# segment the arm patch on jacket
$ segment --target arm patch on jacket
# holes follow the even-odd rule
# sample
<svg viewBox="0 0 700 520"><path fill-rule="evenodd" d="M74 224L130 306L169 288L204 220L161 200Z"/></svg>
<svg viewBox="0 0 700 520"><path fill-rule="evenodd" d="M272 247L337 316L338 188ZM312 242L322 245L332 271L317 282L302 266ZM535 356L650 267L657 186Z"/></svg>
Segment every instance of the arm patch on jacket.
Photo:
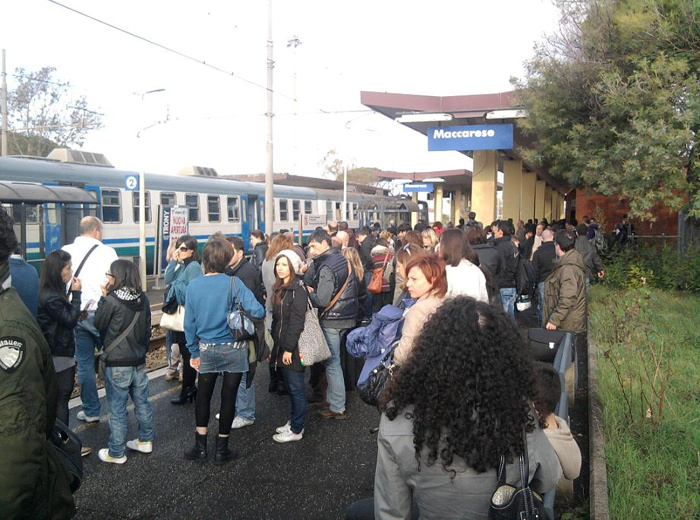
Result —
<svg viewBox="0 0 700 520"><path fill-rule="evenodd" d="M12 373L21 366L24 359L26 344L25 340L21 338L12 336L8 336L6 337L0 337L0 368L8 373Z"/></svg>

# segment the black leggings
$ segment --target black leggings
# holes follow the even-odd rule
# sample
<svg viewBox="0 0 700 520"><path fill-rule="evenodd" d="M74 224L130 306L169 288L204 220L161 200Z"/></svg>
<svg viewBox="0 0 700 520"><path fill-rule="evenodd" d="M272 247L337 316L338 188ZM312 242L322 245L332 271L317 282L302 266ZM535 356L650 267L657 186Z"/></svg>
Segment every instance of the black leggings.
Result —
<svg viewBox="0 0 700 520"><path fill-rule="evenodd" d="M183 380L182 391L184 395L190 388L194 387L197 376L197 372L190 364L191 354L189 350L186 346L186 338L184 332L176 331L172 331L172 342L177 343L182 357L183 371Z"/></svg>
<svg viewBox="0 0 700 520"><path fill-rule="evenodd" d="M219 422L219 435L229 435L235 412L235 405L237 393L243 374L244 373L236 373L224 372L221 393L221 406ZM210 415L210 410L211 400L219 373L199 373L199 380L198 391L195 406L195 412L196 426L199 428L208 426Z"/></svg>

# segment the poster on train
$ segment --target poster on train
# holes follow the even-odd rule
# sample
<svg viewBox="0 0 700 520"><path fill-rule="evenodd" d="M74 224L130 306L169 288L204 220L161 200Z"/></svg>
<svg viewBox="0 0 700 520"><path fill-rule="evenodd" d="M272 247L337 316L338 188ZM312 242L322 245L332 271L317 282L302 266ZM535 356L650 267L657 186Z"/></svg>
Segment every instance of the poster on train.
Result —
<svg viewBox="0 0 700 520"><path fill-rule="evenodd" d="M181 207L175 206L170 209L170 227L169 236L170 240L176 241L183 235L188 234L188 217L189 211L187 207Z"/></svg>

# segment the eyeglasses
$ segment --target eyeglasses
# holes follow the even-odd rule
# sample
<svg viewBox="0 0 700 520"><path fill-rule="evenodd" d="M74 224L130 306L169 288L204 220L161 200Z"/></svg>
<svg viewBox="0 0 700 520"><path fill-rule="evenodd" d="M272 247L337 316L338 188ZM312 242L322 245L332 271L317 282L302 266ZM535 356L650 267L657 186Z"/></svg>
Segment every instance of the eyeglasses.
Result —
<svg viewBox="0 0 700 520"><path fill-rule="evenodd" d="M186 252L190 249L188 247L183 245L179 247L179 251L184 252Z"/></svg>
<svg viewBox="0 0 700 520"><path fill-rule="evenodd" d="M109 278L114 276L111 273L107 272L104 274Z"/></svg>

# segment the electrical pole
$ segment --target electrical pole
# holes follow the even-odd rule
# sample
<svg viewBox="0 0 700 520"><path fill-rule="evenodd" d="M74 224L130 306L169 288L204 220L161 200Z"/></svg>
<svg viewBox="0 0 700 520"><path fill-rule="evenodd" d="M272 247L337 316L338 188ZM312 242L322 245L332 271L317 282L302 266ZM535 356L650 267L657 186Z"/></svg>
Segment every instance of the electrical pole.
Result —
<svg viewBox="0 0 700 520"><path fill-rule="evenodd" d="M1 138L1 155L5 157L8 153L7 144L7 134L8 130L7 123L7 92L6 69L6 53L5 49L2 49L2 69L1 73L2 79L2 98L0 102L1 106L2 123Z"/></svg>
<svg viewBox="0 0 700 520"><path fill-rule="evenodd" d="M268 28L267 51L267 134L265 186L265 232L269 235L274 231L273 226L274 193L273 190L273 101L272 97L273 93L273 70L274 66L273 57L272 12L272 0L268 0Z"/></svg>

